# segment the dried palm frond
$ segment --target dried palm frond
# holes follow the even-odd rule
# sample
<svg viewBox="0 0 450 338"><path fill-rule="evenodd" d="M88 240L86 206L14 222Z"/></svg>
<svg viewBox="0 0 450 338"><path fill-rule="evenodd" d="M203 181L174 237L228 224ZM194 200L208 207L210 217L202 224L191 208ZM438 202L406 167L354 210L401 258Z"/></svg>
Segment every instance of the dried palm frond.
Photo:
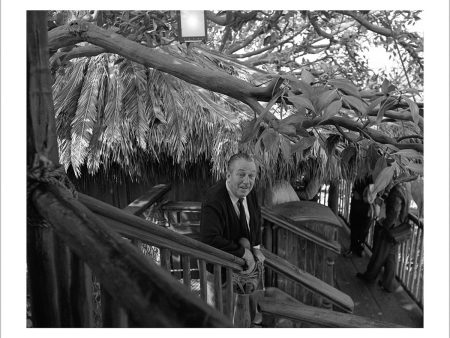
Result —
<svg viewBox="0 0 450 338"><path fill-rule="evenodd" d="M79 166L83 164L87 155L90 142L93 132L93 128L98 118L98 114L97 107L99 88L102 72L102 64L97 61L103 57L100 56L90 59L78 102L78 105L74 117L71 123L72 131L71 154L71 163L75 173L78 177L79 173Z"/></svg>
<svg viewBox="0 0 450 338"><path fill-rule="evenodd" d="M97 104L97 113L98 111L97 119L94 125L91 139L89 144L88 151L86 158L87 165L90 174L95 173L99 169L100 163L100 158L102 151L102 145L103 133L105 129L103 122L104 122L104 111L106 103L108 99L108 90L107 92L109 76L108 67L108 56L104 55L99 62L101 63L101 73L99 83L98 95Z"/></svg>
<svg viewBox="0 0 450 338"><path fill-rule="evenodd" d="M131 61L125 60L120 63L119 70L122 83L124 90L122 98L122 107L129 131L128 131L137 142L138 146L145 150L147 145L146 138L149 128L149 121L145 111L146 107L146 99L147 77L146 70L143 65Z"/></svg>
<svg viewBox="0 0 450 338"><path fill-rule="evenodd" d="M85 72L88 63L87 59L74 60L74 66L70 68L67 74L61 75L64 77L68 75L69 79L62 79L61 82L55 81L54 88L60 88L59 91L54 90L54 100L55 110L56 128L57 132L60 157L60 161L65 167L67 169L71 161L71 143L72 139L71 128L71 122L75 116L78 105L78 102L83 84Z"/></svg>

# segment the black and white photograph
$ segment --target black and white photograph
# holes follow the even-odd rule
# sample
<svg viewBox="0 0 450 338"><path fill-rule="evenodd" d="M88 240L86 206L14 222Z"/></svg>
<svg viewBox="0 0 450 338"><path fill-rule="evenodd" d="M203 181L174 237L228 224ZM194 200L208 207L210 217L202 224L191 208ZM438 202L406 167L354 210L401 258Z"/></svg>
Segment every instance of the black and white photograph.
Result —
<svg viewBox="0 0 450 338"><path fill-rule="evenodd" d="M372 7L331 3L311 7L298 3L276 4L250 3L243 9L228 3L176 4L136 4L135 9L115 9L117 4L69 4L21 5L2 20L2 138L2 231L1 235L2 283L2 332L12 335L80 334L79 327L90 335L181 334L230 334L225 331L203 331L198 328L237 329L241 335L307 334L374 335L449 336L448 110L449 98L448 76L448 3L434 8L418 1L400 1L399 8L385 3ZM17 52L8 43L15 33L9 24L14 11L21 17ZM162 328L168 329L189 328L195 331L147 331ZM425 102L429 110L425 134ZM16 150L12 139L22 139Z"/></svg>

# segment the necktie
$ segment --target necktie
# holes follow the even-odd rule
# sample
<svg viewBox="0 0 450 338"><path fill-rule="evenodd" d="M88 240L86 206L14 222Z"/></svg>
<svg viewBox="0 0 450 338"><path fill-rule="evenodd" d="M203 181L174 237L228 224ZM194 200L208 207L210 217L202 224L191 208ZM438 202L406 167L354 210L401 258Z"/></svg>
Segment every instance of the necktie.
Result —
<svg viewBox="0 0 450 338"><path fill-rule="evenodd" d="M237 203L239 208L239 212L240 214L239 219L241 228L243 228L248 239L251 242L250 236L249 229L247 222L245 211L243 203L243 198L240 198Z"/></svg>

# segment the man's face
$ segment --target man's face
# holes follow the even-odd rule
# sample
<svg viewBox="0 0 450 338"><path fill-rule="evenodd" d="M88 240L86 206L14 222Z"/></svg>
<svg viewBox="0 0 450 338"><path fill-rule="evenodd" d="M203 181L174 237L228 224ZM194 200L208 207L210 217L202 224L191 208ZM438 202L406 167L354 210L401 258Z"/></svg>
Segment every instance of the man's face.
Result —
<svg viewBox="0 0 450 338"><path fill-rule="evenodd" d="M246 197L250 192L253 188L256 176L256 164L252 161L248 161L244 159L239 159L231 164L230 172L227 172L227 179L229 187L232 193L236 196L240 198Z"/></svg>

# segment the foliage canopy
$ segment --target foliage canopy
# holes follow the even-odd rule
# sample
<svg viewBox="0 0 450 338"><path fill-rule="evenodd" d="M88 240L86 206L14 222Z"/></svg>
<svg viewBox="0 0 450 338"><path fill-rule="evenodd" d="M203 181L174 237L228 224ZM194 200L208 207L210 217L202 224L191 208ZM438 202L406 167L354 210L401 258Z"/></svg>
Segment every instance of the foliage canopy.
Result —
<svg viewBox="0 0 450 338"><path fill-rule="evenodd" d="M317 168L321 179L353 178L369 173L376 176L392 160L397 174L422 174L423 152L423 104L421 94L423 87L423 38L413 25L420 20L420 11L206 11L208 30L207 45L178 44L176 11L109 11L49 12L49 43L51 54L50 64L55 77L54 92L61 160L67 167L71 165L76 173L85 162L93 172L116 161L137 178L142 174L139 168L147 161L158 161L159 154L164 153L178 163L194 162L201 157L210 160L217 175L225 170L224 158L239 148L255 152L265 179L293 178L308 168ZM376 47L383 47L394 62L393 71L370 69L369 52Z"/></svg>

